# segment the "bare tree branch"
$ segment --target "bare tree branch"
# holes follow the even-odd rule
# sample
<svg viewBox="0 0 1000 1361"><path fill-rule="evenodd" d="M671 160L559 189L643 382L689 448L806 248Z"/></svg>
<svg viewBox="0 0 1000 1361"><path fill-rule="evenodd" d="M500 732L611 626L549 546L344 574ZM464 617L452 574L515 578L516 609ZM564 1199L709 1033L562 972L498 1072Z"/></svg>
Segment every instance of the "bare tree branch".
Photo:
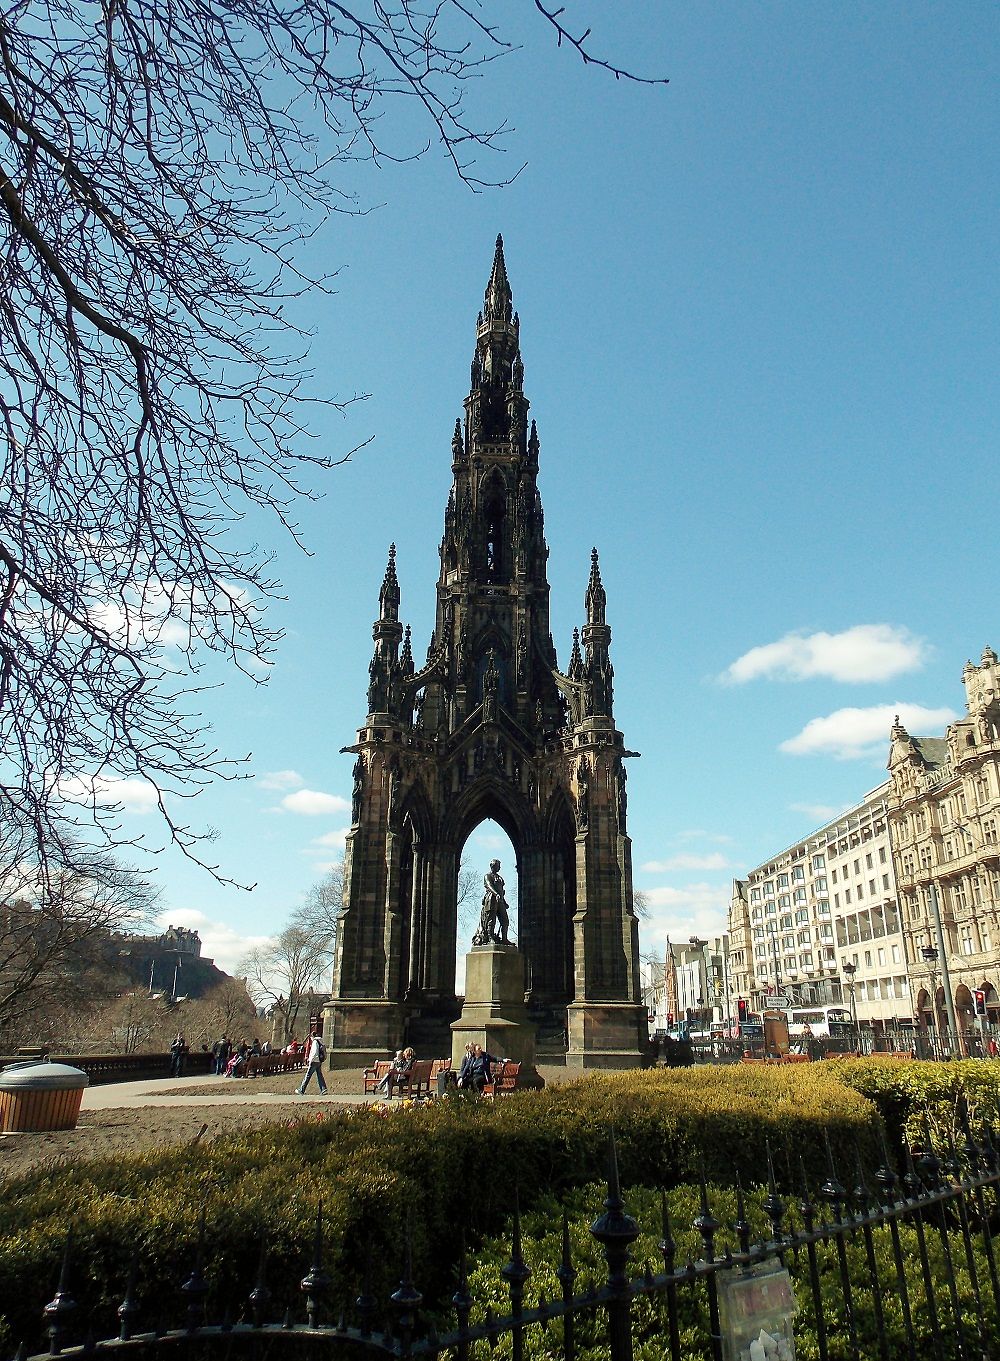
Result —
<svg viewBox="0 0 1000 1361"><path fill-rule="evenodd" d="M317 477L350 456L312 442L319 408L342 410L351 399L315 395L305 363L309 339L288 320L289 300L333 281L302 273L300 248L331 214L365 211L353 188L353 162L413 159L433 145L472 189L507 181L487 171L504 142L505 120L481 126L465 113L465 89L513 47L477 0L137 0L20 0L0 15L0 433L3 449L0 532L0 824L15 829L20 843L9 863L35 865L44 879L75 869L94 827L106 845L123 845L121 781L145 782L169 840L205 865L205 834L185 821L182 802L214 778L238 779L242 767L217 750L197 710L218 663L262 680L280 635L266 620L265 605L282 594L269 553L243 538L247 520L261 512L297 542L296 505L315 496ZM562 11L536 2L536 14L589 63L626 77L563 27ZM391 117L406 104L417 107L426 135Z"/></svg>

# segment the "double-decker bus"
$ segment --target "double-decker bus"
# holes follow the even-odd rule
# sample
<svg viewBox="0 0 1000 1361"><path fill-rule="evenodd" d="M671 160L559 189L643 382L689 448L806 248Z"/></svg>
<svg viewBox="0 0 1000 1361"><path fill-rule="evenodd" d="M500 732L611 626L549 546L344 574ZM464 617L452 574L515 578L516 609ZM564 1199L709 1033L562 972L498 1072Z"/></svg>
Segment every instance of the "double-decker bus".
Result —
<svg viewBox="0 0 1000 1361"><path fill-rule="evenodd" d="M793 1007L787 1011L789 1038L797 1039L805 1035L807 1025L815 1039L848 1039L854 1037L855 1029L850 1010L838 1005L817 1005L809 1007Z"/></svg>

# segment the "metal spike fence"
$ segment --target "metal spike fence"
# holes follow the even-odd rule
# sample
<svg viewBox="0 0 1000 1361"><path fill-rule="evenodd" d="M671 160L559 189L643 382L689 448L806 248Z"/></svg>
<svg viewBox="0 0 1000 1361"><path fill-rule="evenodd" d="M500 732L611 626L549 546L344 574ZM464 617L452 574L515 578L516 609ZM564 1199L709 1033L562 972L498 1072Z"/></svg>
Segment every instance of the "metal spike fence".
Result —
<svg viewBox="0 0 1000 1361"><path fill-rule="evenodd" d="M1000 1230L1000 1155L995 1134L973 1135L963 1115L963 1137L938 1156L927 1135L921 1148L906 1151L905 1168L897 1175L883 1137L881 1163L869 1183L859 1154L850 1168L839 1167L826 1140L827 1177L811 1188L800 1157L797 1189L779 1188L769 1148L766 1190L755 1200L737 1181L734 1217L727 1223L716 1216L703 1172L698 1190L699 1212L692 1222L701 1246L700 1256L680 1261L666 1194L660 1192L659 1261L637 1263L631 1253L641 1228L627 1210L619 1179L614 1136L610 1137L607 1191L603 1211L589 1227L604 1259L603 1284L573 1260L570 1220L564 1211L558 1263L548 1263L559 1293L529 1292L532 1274L523 1254L521 1211L514 1193L510 1258L501 1271L506 1297L503 1301L474 1298L466 1249L456 1264L450 1312L424 1310L424 1298L413 1279L408 1229L402 1249L399 1287L386 1302L369 1292L370 1261L352 1317L331 1317L327 1302L333 1282L324 1268L323 1206L317 1211L311 1260L300 1283L301 1301L275 1300L267 1286L268 1252L263 1240L255 1282L233 1317L205 1318L213 1264L205 1259L203 1218L192 1246L190 1275L172 1285L177 1303L176 1328L142 1331L143 1301L136 1294L136 1264L123 1284L117 1337L96 1340L86 1332L87 1300L74 1298L73 1233L67 1236L54 1296L43 1310L49 1357L71 1358L168 1349L173 1357L238 1356L257 1361L285 1356L432 1358L445 1355L461 1361L492 1355L581 1361L585 1355L632 1361L635 1345L655 1338L656 1354L674 1361L693 1356L730 1361L719 1307L724 1282L767 1262L790 1268L798 1306L798 1326L810 1331L810 1351L824 1361L976 1361L1000 1357L1000 1291L996 1240ZM753 1239L752 1215L768 1228ZM29 1361L27 1346L20 1347L14 1361ZM164 1284L155 1303L162 1314Z"/></svg>

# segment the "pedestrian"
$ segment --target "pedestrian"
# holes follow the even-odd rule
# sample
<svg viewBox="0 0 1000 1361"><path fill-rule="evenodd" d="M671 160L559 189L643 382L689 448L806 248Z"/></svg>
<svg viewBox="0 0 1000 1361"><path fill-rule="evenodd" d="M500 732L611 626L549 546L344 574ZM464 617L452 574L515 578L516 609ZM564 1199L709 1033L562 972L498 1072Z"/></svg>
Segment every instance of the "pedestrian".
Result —
<svg viewBox="0 0 1000 1361"><path fill-rule="evenodd" d="M297 1090L297 1094L303 1095L311 1077L316 1075L321 1095L326 1095L327 1089L322 1069L326 1054L326 1049L318 1030L311 1034L308 1043L306 1057L307 1067L305 1076Z"/></svg>
<svg viewBox="0 0 1000 1361"><path fill-rule="evenodd" d="M231 1051L230 1041L224 1033L215 1043L212 1048L213 1070L214 1075L225 1075Z"/></svg>
<svg viewBox="0 0 1000 1361"><path fill-rule="evenodd" d="M188 1046L182 1033L178 1033L170 1047L171 1060L170 1065L170 1077L182 1077L188 1051Z"/></svg>

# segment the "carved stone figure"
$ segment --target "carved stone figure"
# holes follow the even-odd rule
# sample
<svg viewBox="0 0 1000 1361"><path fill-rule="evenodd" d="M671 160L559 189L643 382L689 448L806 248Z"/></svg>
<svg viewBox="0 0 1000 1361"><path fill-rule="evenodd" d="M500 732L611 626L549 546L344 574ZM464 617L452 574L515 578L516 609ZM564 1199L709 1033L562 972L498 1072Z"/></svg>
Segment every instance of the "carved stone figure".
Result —
<svg viewBox="0 0 1000 1361"><path fill-rule="evenodd" d="M484 879L485 892L482 901L482 909L479 927L472 940L473 946L483 946L494 942L509 945L509 914L505 896L504 880L500 874L500 860L493 860L490 864L490 870Z"/></svg>
<svg viewBox="0 0 1000 1361"><path fill-rule="evenodd" d="M352 824L358 824L361 817L362 802L364 790L365 772L364 758L359 755L355 764L353 775L354 779L352 797Z"/></svg>

